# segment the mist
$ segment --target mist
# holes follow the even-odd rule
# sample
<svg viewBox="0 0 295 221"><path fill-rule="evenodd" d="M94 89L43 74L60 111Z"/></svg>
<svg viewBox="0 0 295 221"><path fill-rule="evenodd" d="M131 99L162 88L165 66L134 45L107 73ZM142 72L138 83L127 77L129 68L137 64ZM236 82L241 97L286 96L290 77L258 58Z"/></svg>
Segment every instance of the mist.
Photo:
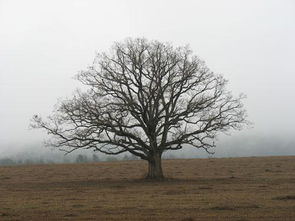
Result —
<svg viewBox="0 0 295 221"><path fill-rule="evenodd" d="M294 101L295 69L293 64L295 48L295 3L291 1L236 1L232 0L216 1L175 1L153 0L148 2L131 0L91 1L74 0L60 1L29 1L3 0L0 3L0 126L0 157L20 157L29 154L30 156L56 158L56 154L61 157L64 153L44 147L43 140L48 138L47 134L43 131L29 129L30 120L35 113L44 117L48 116L59 99L71 96L73 91L82 86L72 77L80 71L91 65L96 53L108 50L114 41L121 41L128 37L143 37L171 43L176 46L182 46L188 44L196 55L203 59L211 70L224 76L229 82L229 88L234 94L245 93L248 97L244 101L252 126L228 135L220 135L213 156L218 157L287 155L295 155L294 119L295 107ZM176 157L205 157L212 156L199 149L194 150L186 148L182 151L170 152Z"/></svg>

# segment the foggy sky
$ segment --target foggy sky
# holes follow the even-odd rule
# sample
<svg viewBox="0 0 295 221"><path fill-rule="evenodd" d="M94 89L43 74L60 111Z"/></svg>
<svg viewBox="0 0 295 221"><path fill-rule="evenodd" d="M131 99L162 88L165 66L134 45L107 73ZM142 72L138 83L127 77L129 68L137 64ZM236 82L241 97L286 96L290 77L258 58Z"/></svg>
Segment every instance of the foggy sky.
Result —
<svg viewBox="0 0 295 221"><path fill-rule="evenodd" d="M243 91L248 97L244 103L254 127L233 135L285 136L285 139L294 140L295 86L295 68L294 64L295 52L295 2L291 0L261 0L245 1L231 0L201 1L191 0L175 1L153 0L148 1L132 0L112 0L96 1L84 0L42 1L0 0L0 141L0 152L6 150L8 146L19 146L24 143L41 142L46 135L43 131L28 130L31 117L37 113L44 117L50 114L57 99L69 96L80 84L74 80L73 76L91 64L96 52L108 50L114 41L121 41L128 37L144 37L148 39L169 42L176 46L190 45L195 54L205 61L211 70L224 75L229 81L229 89L236 95Z"/></svg>

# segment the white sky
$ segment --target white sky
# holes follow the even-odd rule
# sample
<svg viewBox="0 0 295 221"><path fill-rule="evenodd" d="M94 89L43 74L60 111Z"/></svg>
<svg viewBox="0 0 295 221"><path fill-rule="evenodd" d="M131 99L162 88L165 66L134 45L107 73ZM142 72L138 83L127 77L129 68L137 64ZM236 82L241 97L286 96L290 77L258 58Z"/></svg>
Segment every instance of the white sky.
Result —
<svg viewBox="0 0 295 221"><path fill-rule="evenodd" d="M128 37L141 37L171 42L176 46L190 44L195 54L204 59L211 70L224 75L230 81L230 87L234 94L245 93L248 97L245 103L249 114L249 118L254 124L254 129L243 132L253 134L281 134L294 135L295 90L295 68L294 64L295 54L295 0L259 0L247 1L231 0L177 1L151 0L147 1L137 0L106 0L102 1L78 0L40 0L32 1L0 0L0 144L24 143L44 139L44 133L28 130L30 119L36 113L46 116L50 114L58 98L68 96L80 84L71 78L79 71L91 64L96 51L108 50L114 41L120 41Z"/></svg>

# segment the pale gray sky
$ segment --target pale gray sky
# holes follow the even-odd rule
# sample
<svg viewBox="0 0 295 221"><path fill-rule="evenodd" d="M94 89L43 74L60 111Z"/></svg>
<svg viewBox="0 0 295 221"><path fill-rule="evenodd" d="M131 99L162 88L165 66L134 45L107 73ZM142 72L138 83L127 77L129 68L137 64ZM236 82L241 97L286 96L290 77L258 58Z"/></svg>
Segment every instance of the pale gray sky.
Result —
<svg viewBox="0 0 295 221"><path fill-rule="evenodd" d="M245 103L249 114L249 118L254 124L254 128L243 132L244 134L279 135L285 134L294 140L295 86L295 68L294 64L295 52L295 0L255 0L249 1L235 0L177 1L151 0L147 1L133 0L104 0L99 1L81 0L18 0L0 0L0 143L0 152L9 144L18 144L39 141L46 135L40 131L28 130L29 122L33 114L37 113L46 116L51 112L58 98L68 96L80 84L71 78L79 71L91 64L96 51L106 51L114 41L120 41L128 37L142 37L170 42L177 46L189 44L196 55L205 60L209 68L217 73L223 74L230 82L230 87L234 94L245 93L248 97Z"/></svg>

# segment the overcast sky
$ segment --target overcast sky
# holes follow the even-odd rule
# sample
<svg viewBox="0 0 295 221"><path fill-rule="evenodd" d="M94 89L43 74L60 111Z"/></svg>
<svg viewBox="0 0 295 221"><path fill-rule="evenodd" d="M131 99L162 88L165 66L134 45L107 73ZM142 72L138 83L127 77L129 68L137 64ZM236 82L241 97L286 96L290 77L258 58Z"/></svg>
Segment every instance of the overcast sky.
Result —
<svg viewBox="0 0 295 221"><path fill-rule="evenodd" d="M18 144L39 141L46 135L40 131L28 130L29 123L32 116L37 113L43 116L49 115L58 98L69 96L79 84L72 77L91 64L96 52L108 50L114 41L121 41L128 37L144 37L172 43L176 46L189 44L196 55L205 60L210 70L224 75L230 82L229 88L234 94L245 93L248 97L245 103L250 119L254 124L254 128L241 133L268 135L288 135L290 139L294 139L295 87L295 1L281 0L274 1L266 0L241 1L237 0L176 1L152 0L147 1L133 0L104 0L99 1L75 0L40 0L32 1L0 0L0 153L9 144Z"/></svg>

